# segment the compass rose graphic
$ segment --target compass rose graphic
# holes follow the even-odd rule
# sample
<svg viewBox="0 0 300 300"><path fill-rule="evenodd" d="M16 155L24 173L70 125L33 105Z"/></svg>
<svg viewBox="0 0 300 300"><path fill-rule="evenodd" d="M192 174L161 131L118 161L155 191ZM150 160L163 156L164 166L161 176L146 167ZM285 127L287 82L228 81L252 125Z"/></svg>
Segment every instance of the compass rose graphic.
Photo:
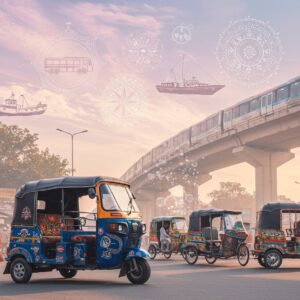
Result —
<svg viewBox="0 0 300 300"><path fill-rule="evenodd" d="M126 116L127 112L127 108L132 104L136 104L136 101L131 99L133 97L134 93L135 92L132 92L127 95L127 93L125 88L123 88L123 90L121 94L119 92L115 91L115 93L119 101L111 101L111 103L115 103L117 104L114 110L115 113L120 114L123 116Z"/></svg>
<svg viewBox="0 0 300 300"><path fill-rule="evenodd" d="M120 125L125 126L140 121L143 117L146 110L147 105L147 101L145 93L145 88L143 82L138 78L126 73L118 75L109 82L104 91L102 96L104 102L101 106L103 119L105 121L111 125Z"/></svg>

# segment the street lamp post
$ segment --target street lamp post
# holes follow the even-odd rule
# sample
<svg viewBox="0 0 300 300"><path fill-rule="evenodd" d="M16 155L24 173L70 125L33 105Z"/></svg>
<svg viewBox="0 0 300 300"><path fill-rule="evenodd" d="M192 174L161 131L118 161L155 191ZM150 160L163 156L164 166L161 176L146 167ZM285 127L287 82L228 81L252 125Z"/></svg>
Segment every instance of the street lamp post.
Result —
<svg viewBox="0 0 300 300"><path fill-rule="evenodd" d="M58 128L56 130L63 133L68 134L71 138L71 167L72 165L71 173L73 177L74 174L74 136L84 133L88 132L88 130L84 130L79 132L71 133Z"/></svg>

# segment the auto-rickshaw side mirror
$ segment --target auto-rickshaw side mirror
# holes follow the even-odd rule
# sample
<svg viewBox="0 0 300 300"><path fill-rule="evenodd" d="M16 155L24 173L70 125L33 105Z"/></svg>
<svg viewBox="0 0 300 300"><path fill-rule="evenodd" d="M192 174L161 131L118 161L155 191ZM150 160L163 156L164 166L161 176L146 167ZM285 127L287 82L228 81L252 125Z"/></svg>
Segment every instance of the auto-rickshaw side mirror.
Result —
<svg viewBox="0 0 300 300"><path fill-rule="evenodd" d="M96 198L96 192L94 188L89 188L88 190L88 194L89 198L94 199Z"/></svg>

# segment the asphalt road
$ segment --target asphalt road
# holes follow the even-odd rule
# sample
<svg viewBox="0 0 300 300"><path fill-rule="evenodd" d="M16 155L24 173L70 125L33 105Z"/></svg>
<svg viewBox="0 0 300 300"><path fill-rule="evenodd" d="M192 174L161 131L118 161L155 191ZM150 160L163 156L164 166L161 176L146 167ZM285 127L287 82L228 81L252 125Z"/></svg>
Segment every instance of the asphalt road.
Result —
<svg viewBox="0 0 300 300"><path fill-rule="evenodd" d="M189 265L178 256L168 260L158 258L150 262L153 274L147 284L140 286L135 286L129 283L126 277L119 279L117 271L81 271L74 279L62 279L58 272L33 274L31 281L25 285L17 285L12 282L9 275L2 275L4 264L0 262L0 299L32 299L66 300L117 299L201 299L205 300L216 299L244 300L253 299L257 300L264 299L276 300L295 299L300 299L300 260L284 260L282 267L278 270L266 270L262 268L253 260L244 268L240 267L236 260L221 260L210 266L201 258L196 265Z"/></svg>

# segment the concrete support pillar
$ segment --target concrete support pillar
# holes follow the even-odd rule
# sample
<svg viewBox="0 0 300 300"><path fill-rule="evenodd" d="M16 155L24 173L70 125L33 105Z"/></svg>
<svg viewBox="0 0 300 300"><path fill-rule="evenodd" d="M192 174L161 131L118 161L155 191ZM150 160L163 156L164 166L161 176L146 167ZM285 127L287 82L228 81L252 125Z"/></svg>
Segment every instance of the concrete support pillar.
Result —
<svg viewBox="0 0 300 300"><path fill-rule="evenodd" d="M135 192L135 194L137 199L136 200L139 207L142 213L143 218L143 222L145 222L146 223L148 228L152 219L156 216L157 216L157 207L156 200L161 197L167 197L170 193L168 190L164 191L144 190L145 189Z"/></svg>
<svg viewBox="0 0 300 300"><path fill-rule="evenodd" d="M233 153L251 165L255 168L256 199L256 210L259 210L265 203L277 201L277 168L295 157L294 153L287 151L276 151L264 150L247 146L244 146L233 149Z"/></svg>
<svg viewBox="0 0 300 300"><path fill-rule="evenodd" d="M193 179L195 180L189 180L189 182L185 182L181 184L183 188L183 198L185 202L189 204L191 210L198 210L200 207L198 190L199 186L210 180L213 177L209 174L201 174L196 176L198 177Z"/></svg>

